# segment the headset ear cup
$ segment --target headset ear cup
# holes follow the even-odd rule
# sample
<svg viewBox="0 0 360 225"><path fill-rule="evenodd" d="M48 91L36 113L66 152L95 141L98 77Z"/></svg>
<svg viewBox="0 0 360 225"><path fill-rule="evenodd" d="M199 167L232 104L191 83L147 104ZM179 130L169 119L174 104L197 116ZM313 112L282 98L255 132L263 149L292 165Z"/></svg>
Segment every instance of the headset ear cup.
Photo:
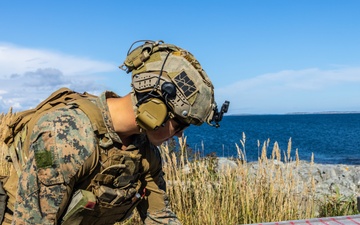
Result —
<svg viewBox="0 0 360 225"><path fill-rule="evenodd" d="M163 124L168 115L167 107L166 106L164 102L159 99L155 98L151 98L149 99L138 107L136 119L138 125L142 128L146 130L155 130Z"/></svg>

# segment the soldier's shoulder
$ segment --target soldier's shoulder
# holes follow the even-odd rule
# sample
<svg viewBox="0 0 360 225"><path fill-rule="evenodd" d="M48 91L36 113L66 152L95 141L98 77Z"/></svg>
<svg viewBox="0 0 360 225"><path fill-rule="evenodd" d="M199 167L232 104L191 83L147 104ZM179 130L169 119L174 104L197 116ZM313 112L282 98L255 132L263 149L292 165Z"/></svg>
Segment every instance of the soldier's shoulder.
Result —
<svg viewBox="0 0 360 225"><path fill-rule="evenodd" d="M90 122L88 117L81 109L72 107L70 106L63 106L65 107L61 107L48 110L42 113L39 118L38 123L44 121L48 121L55 122L59 120L61 118L63 118L69 121L83 121Z"/></svg>
<svg viewBox="0 0 360 225"><path fill-rule="evenodd" d="M36 121L34 127L32 128L33 138L36 138L37 135L45 131L53 131L57 133L59 139L65 139L70 136L77 136L77 139L88 138L91 133L93 131L91 122L87 115L81 110L77 108L61 107L54 110L49 110L41 114Z"/></svg>

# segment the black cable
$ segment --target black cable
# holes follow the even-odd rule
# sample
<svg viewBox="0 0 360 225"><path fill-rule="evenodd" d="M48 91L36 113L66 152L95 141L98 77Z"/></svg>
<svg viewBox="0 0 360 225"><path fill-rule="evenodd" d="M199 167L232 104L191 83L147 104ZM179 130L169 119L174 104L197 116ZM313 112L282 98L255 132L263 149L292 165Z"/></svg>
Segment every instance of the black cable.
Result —
<svg viewBox="0 0 360 225"><path fill-rule="evenodd" d="M127 55L129 55L131 51L133 46L137 43L142 42L147 43L145 42L155 43L155 41L151 40L140 40L133 42L133 43L130 47L127 53ZM139 45L138 47L140 47Z"/></svg>
<svg viewBox="0 0 360 225"><path fill-rule="evenodd" d="M161 78L164 67L169 55L170 55L171 51L170 53L169 51L165 58L163 63L159 74L158 79L153 87L153 89L147 94L139 100L138 99L137 107L139 107L143 102L144 101L150 97L158 98L162 96L159 95L161 94L155 95L153 93L159 85ZM164 100L165 100L165 104L169 107L167 101L167 97L165 97Z"/></svg>

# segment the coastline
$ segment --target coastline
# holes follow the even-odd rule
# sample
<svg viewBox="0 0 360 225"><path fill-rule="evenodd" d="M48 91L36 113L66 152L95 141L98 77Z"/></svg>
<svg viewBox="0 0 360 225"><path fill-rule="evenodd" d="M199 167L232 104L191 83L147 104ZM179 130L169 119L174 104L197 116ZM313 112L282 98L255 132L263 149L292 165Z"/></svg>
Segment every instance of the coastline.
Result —
<svg viewBox="0 0 360 225"><path fill-rule="evenodd" d="M304 183L311 181L313 179L315 187L315 194L317 199L321 199L325 197L323 196L339 195L346 197L360 196L360 165L334 164L323 164L305 161L294 161L285 163L275 160L269 160L269 166L274 166L283 170L291 171L293 176L297 178ZM224 157L218 157L218 165L217 170L220 172L229 169L233 169L238 166L236 162L230 158ZM249 167L249 172L255 175L259 167L259 163L256 161L246 163Z"/></svg>

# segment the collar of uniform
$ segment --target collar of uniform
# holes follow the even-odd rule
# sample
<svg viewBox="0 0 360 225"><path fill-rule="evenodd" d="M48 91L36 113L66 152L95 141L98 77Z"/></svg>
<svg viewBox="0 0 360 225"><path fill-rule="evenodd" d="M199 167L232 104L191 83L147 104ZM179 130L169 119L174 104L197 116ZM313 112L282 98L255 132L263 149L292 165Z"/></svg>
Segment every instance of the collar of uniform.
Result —
<svg viewBox="0 0 360 225"><path fill-rule="evenodd" d="M121 139L115 131L111 118L106 99L109 98L119 98L120 96L113 92L109 91L104 91L97 99L97 104L98 104L104 119L105 126L106 126L108 131L108 135L107 135L113 142L122 143ZM127 150L131 150L139 148L144 148L144 147L149 145L150 142L148 140L146 135L144 134L138 134L133 136L133 143L127 147Z"/></svg>
<svg viewBox="0 0 360 225"><path fill-rule="evenodd" d="M102 114L104 121L105 125L107 128L109 137L115 142L122 143L122 142L120 138L115 131L113 125L110 114L108 106L106 99L109 98L119 98L120 96L110 91L106 91L102 93L97 100L97 104L98 104Z"/></svg>

